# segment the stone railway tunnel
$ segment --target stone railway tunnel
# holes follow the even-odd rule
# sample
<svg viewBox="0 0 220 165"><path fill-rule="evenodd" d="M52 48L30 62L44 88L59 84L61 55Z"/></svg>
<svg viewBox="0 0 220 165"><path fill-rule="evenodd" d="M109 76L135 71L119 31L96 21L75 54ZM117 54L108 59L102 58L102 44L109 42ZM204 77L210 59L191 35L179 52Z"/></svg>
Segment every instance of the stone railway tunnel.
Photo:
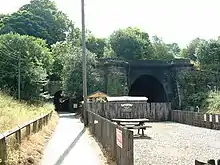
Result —
<svg viewBox="0 0 220 165"><path fill-rule="evenodd" d="M114 74L115 73L111 74L112 70L110 69L114 66L116 70L122 73L125 77L126 81L122 85L128 89L125 91L119 91L118 95L140 96L144 96L148 97L149 102L172 102L172 108L181 108L181 99L180 101L181 94L181 90L178 86L178 80L176 79L176 75L181 74L182 71L187 71L193 69L193 65L188 60L184 59L177 59L169 61L157 60L146 60L126 61L120 60L122 61L115 61L112 59L104 59L100 61L100 66L99 64L100 69L104 71L104 92L110 95L112 95L110 91L109 85L109 81ZM108 61L112 61L109 64Z"/></svg>
<svg viewBox="0 0 220 165"><path fill-rule="evenodd" d="M194 67L188 60L182 59L177 59L169 61L157 60L145 60L127 61L115 59L100 59L98 66L98 70L102 72L100 75L103 79L103 86L99 89L111 96L129 95L130 96L146 96L150 102L172 102L172 108L181 108L181 90L178 86L178 82L175 75L181 74L182 71L186 71L190 70ZM110 84L110 79L116 73L111 69L113 68L123 76L125 81L120 81L118 82L123 88L114 93L111 92L112 87ZM62 89L60 84L63 84L60 82L56 82L57 86L53 84L49 86L55 88L49 90L52 95L57 91ZM114 77L112 81L116 81L117 77L118 76Z"/></svg>
<svg viewBox="0 0 220 165"><path fill-rule="evenodd" d="M136 79L132 85L131 84L130 89L128 95L131 96L144 96L148 98L148 102L168 102L168 100L167 95L163 86L155 77L147 75L141 75L140 77Z"/></svg>

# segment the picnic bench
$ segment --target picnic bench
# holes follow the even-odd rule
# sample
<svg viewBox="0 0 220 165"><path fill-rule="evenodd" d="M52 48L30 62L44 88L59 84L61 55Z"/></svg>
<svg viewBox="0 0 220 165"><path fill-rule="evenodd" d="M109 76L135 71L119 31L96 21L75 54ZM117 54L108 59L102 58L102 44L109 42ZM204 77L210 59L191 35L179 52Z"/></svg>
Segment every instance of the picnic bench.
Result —
<svg viewBox="0 0 220 165"><path fill-rule="evenodd" d="M117 124L122 126L128 129L138 129L138 133L139 135L139 131L142 130L142 136L144 136L144 130L147 130L145 129L151 127L149 126L144 126L145 121L146 122L148 122L151 120L147 119L112 119L112 122L116 122Z"/></svg>

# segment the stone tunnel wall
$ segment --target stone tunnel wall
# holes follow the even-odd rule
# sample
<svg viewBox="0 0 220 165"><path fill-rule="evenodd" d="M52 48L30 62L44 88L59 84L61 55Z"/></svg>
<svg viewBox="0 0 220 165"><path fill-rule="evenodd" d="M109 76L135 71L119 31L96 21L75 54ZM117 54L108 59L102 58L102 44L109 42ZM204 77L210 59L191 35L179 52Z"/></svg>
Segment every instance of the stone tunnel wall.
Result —
<svg viewBox="0 0 220 165"><path fill-rule="evenodd" d="M179 83L176 75L180 75L184 72L192 69L193 67L189 60L181 59L176 59L171 61L149 60L136 61L137 65L140 61L139 67L144 67L139 69L132 68L132 63L136 62L129 62L129 65L119 65L117 64L127 63L124 61L119 62L116 64L110 64L106 66L102 65L102 66L98 68L100 72L100 76L103 77L103 86L102 88L104 92L111 96L115 96L128 95L129 89L131 85L135 80L137 78L141 75L151 75L158 79L164 87L167 94L168 99L172 104L172 108L176 108L181 109L181 101L183 96L182 94L182 90L179 86Z"/></svg>
<svg viewBox="0 0 220 165"><path fill-rule="evenodd" d="M101 67L97 68L98 71L101 77L103 77L103 80L102 89L100 89L108 95L111 96L116 96L127 95L128 93L128 83L127 68L122 66L107 66L105 67Z"/></svg>
<svg viewBox="0 0 220 165"><path fill-rule="evenodd" d="M172 90L173 95L172 102L172 109L182 109L182 101L184 96L183 95L183 90L180 86L179 79L184 72L187 72L193 69L193 65L190 65L190 61L188 60L182 59L184 60L179 59L177 60L173 60L174 65L171 70L170 74L171 78Z"/></svg>

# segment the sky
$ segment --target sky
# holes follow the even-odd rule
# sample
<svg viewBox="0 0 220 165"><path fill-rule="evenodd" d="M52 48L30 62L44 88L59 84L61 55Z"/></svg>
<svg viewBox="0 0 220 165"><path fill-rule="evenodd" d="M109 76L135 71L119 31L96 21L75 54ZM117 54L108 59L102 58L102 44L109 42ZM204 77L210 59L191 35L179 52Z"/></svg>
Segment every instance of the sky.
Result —
<svg viewBox="0 0 220 165"><path fill-rule="evenodd" d="M125 28L129 26L135 26L147 32L151 36L156 35L162 38L166 43L170 43L174 42L178 43L181 47L185 47L192 39L199 37L205 39L217 38L220 34L220 20L219 22L220 12L219 8L220 4L220 0L85 0L85 16L86 26L96 37L107 37L115 30L121 28ZM55 0L59 9L65 13L75 22L77 26L81 27L81 0ZM17 10L24 4L29 2L31 0L1 0L0 13L11 13Z"/></svg>

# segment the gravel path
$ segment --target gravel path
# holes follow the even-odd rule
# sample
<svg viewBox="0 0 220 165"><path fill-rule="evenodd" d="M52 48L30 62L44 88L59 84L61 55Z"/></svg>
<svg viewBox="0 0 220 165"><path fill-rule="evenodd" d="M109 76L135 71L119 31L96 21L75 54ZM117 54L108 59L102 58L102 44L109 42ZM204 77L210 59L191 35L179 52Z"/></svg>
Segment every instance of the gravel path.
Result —
<svg viewBox="0 0 220 165"><path fill-rule="evenodd" d="M206 161L209 159L220 159L220 131L202 128L176 123L166 122L162 123L149 123L146 125L151 125L153 128L146 128L145 134L151 138L145 139L134 139L134 151L135 165L193 165L195 160L196 159L200 161Z"/></svg>

